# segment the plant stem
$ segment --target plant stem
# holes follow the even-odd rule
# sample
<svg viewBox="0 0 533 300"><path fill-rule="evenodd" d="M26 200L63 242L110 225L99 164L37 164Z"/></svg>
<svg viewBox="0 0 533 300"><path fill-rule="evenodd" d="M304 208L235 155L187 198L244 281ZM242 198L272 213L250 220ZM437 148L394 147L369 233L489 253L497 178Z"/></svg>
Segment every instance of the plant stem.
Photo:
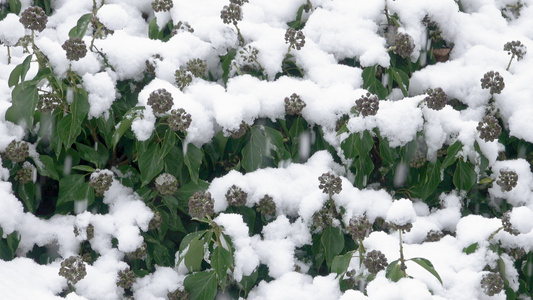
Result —
<svg viewBox="0 0 533 300"><path fill-rule="evenodd" d="M509 70L509 69L513 60L515 56L513 53L506 69L508 72Z"/></svg>
<svg viewBox="0 0 533 300"><path fill-rule="evenodd" d="M402 234L402 230L399 230L399 237L400 255L400 268L404 273L404 278L405 276L405 269L406 271L405 260L403 250Z"/></svg>

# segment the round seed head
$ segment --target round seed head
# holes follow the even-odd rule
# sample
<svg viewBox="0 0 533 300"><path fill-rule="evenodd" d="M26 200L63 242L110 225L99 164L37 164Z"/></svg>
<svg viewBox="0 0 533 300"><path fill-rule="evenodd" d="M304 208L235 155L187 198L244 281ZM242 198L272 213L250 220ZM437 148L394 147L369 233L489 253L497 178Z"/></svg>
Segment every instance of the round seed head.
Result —
<svg viewBox="0 0 533 300"><path fill-rule="evenodd" d="M82 58L86 56L87 52L87 48L85 42L80 38L76 38L78 37L72 38L72 37L67 40L66 40L62 46L62 47L66 52L66 56L68 60L73 61L77 61Z"/></svg>
<svg viewBox="0 0 533 300"><path fill-rule="evenodd" d="M276 212L276 204L273 200L273 198L268 195L265 195L259 202L259 203L256 209L263 215L274 215Z"/></svg>
<svg viewBox="0 0 533 300"><path fill-rule="evenodd" d="M185 22L179 21L174 27L172 31L173 36L174 35L181 32L187 32L194 33L194 30L188 22Z"/></svg>
<svg viewBox="0 0 533 300"><path fill-rule="evenodd" d="M36 168L30 163L25 161L22 168L18 171L17 172L15 176L15 180L19 181L19 183L23 185L25 184L33 181L35 172L36 172Z"/></svg>
<svg viewBox="0 0 533 300"><path fill-rule="evenodd" d="M250 1L246 0L230 0L230 3L235 4L241 6L245 3L247 3Z"/></svg>
<svg viewBox="0 0 533 300"><path fill-rule="evenodd" d="M173 99L171 94L165 89L160 89L153 91L149 96L147 104L151 106L154 113L157 114L161 115L165 113L171 109L173 104Z"/></svg>
<svg viewBox="0 0 533 300"><path fill-rule="evenodd" d="M352 217L349 222L349 224L346 229L347 233L349 233L354 241L361 241L370 233L372 225L367 219L366 217L359 217L361 218Z"/></svg>
<svg viewBox="0 0 533 300"><path fill-rule="evenodd" d="M201 219L207 216L210 216L214 214L214 201L211 197L211 195L208 191L207 193L201 192L195 192L189 199L188 206L189 210L189 214L192 218Z"/></svg>
<svg viewBox="0 0 533 300"><path fill-rule="evenodd" d="M173 0L154 0L151 4L154 11L156 12L169 11L173 6Z"/></svg>
<svg viewBox="0 0 533 300"><path fill-rule="evenodd" d="M8 145L6 149L6 154L7 158L13 162L17 163L18 162L23 162L29 155L29 146L27 142L13 140Z"/></svg>
<svg viewBox="0 0 533 300"><path fill-rule="evenodd" d="M188 291L179 289L178 289L173 292L169 292L167 295L168 300L188 300L190 299L190 295Z"/></svg>
<svg viewBox="0 0 533 300"><path fill-rule="evenodd" d="M427 160L426 155L423 153L419 151L417 151L413 156L410 161L409 163L409 167L414 168L422 168L425 164Z"/></svg>
<svg viewBox="0 0 533 300"><path fill-rule="evenodd" d="M39 97L39 101L37 107L38 110L43 113L50 113L52 112L61 105L61 98L53 94L47 93L45 94L40 94Z"/></svg>
<svg viewBox="0 0 533 300"><path fill-rule="evenodd" d="M119 271L118 273L118 277L117 286L121 287L125 289L130 289L132 286L136 279L135 274L132 270L128 268L129 269Z"/></svg>
<svg viewBox="0 0 533 300"><path fill-rule="evenodd" d="M305 44L305 37L302 31L300 30L296 31L294 28L290 28L286 30L285 39L286 43L290 45L290 48L297 49L295 50L300 50Z"/></svg>
<svg viewBox="0 0 533 300"><path fill-rule="evenodd" d="M227 130L225 135L228 136L228 135L232 137L230 138L237 139L242 137L245 135L248 128L248 126L243 120L237 130Z"/></svg>
<svg viewBox="0 0 533 300"><path fill-rule="evenodd" d="M202 77L206 74L205 73L207 67L205 61L202 60L198 58L194 59L190 59L186 64L186 67L187 71L191 72L193 76L198 77Z"/></svg>
<svg viewBox="0 0 533 300"><path fill-rule="evenodd" d="M447 100L447 96L442 89L442 88L439 87L434 89L429 89L425 91L428 95L424 100L427 104L428 108L435 110L440 110L445 107Z"/></svg>
<svg viewBox="0 0 533 300"><path fill-rule="evenodd" d="M410 35L401 33L397 33L394 40L395 46L393 52L401 56L402 58L406 58L410 56L413 52L414 48L414 43L412 38Z"/></svg>
<svg viewBox="0 0 533 300"><path fill-rule="evenodd" d="M59 275L67 279L67 282L72 285L76 284L78 282L85 277L87 273L84 261L83 261L82 257L78 256L72 256L61 262L61 267L59 271Z"/></svg>
<svg viewBox="0 0 533 300"><path fill-rule="evenodd" d="M482 121L478 122L477 130L480 134L480 138L486 141L486 142L493 141L498 138L502 131L502 129L498 122L498 121L495 117L491 116L485 116Z"/></svg>
<svg viewBox="0 0 533 300"><path fill-rule="evenodd" d="M299 95L295 93L293 93L290 97L286 97L284 100L285 106L285 110L288 115L300 115L304 107L305 108L306 107L306 103L302 100L301 99Z"/></svg>
<svg viewBox="0 0 533 300"><path fill-rule="evenodd" d="M515 187L516 187L518 179L518 175L515 171L509 170L500 170L500 174L498 179L496 183L501 187L502 192L505 191L510 191Z"/></svg>
<svg viewBox="0 0 533 300"><path fill-rule="evenodd" d="M221 18L225 24L231 24L237 25L238 21L242 20L242 10L240 5L234 3L230 3L229 5L224 6L221 12Z"/></svg>
<svg viewBox="0 0 533 300"><path fill-rule="evenodd" d="M502 291L504 287L504 283L502 278L501 278L500 274L494 272L490 272L490 273L483 275L481 282L481 286L485 294L489 295L487 296L492 296L497 294L501 292Z"/></svg>
<svg viewBox="0 0 533 300"><path fill-rule="evenodd" d="M519 41L510 41L512 42L507 42L504 46L504 51L508 51L508 55L512 55L516 56L517 60L520 61L524 56L527 52L527 47L524 45Z"/></svg>
<svg viewBox="0 0 533 300"><path fill-rule="evenodd" d="M28 8L22 12L19 21L23 24L25 28L35 31L42 32L46 27L47 21L47 17L45 13L42 8L35 6Z"/></svg>
<svg viewBox="0 0 533 300"><path fill-rule="evenodd" d="M378 96L367 92L366 95L362 95L361 98L360 98L355 101L356 105L355 106L355 110L359 112L363 117L374 115L376 115L378 111L379 107L379 101Z"/></svg>
<svg viewBox="0 0 533 300"><path fill-rule="evenodd" d="M247 200L247 193L242 190L241 188L236 186L237 185L232 185L227 191L225 196L227 201L230 206L244 206Z"/></svg>
<svg viewBox="0 0 533 300"><path fill-rule="evenodd" d="M155 186L158 191L161 195L171 195L175 193L178 189L178 180L172 174L166 173L161 173L155 180Z"/></svg>
<svg viewBox="0 0 533 300"><path fill-rule="evenodd" d="M340 177L332 173L327 172L329 173L324 173L318 178L320 183L319 188L323 190L323 193L328 194L338 194L341 192L342 188L342 181Z"/></svg>
<svg viewBox="0 0 533 300"><path fill-rule="evenodd" d="M111 186L113 181L113 174L111 171L107 170L100 170L98 169L90 175L89 185L93 187L97 196L103 196L104 192L108 190Z"/></svg>
<svg viewBox="0 0 533 300"><path fill-rule="evenodd" d="M190 125L192 120L191 115L186 112L183 108L180 108L176 110L172 110L168 118L168 121L170 129L174 131L180 131L184 133L186 133L186 132Z"/></svg>
<svg viewBox="0 0 533 300"><path fill-rule="evenodd" d="M480 80L482 89L489 89L489 91L491 95L496 94L500 94L503 89L504 89L505 85L503 78L499 73L499 72L490 71L486 73L485 73L482 79Z"/></svg>
<svg viewBox="0 0 533 300"><path fill-rule="evenodd" d="M179 89L183 91L185 87L192 83L193 77L193 75L189 70L179 68L175 73L175 80L177 85Z"/></svg>
<svg viewBox="0 0 533 300"><path fill-rule="evenodd" d="M147 251L147 246L146 242L143 242L141 246L133 252L126 253L127 256L131 259L143 259L146 257Z"/></svg>
<svg viewBox="0 0 533 300"><path fill-rule="evenodd" d="M428 242L436 242L441 240L444 235L441 231L430 230L427 234L426 237L425 241Z"/></svg>
<svg viewBox="0 0 533 300"><path fill-rule="evenodd" d="M501 220L504 231L505 231L513 235L517 236L520 232L514 228L511 222L510 218L510 214L511 213L507 212L502 215Z"/></svg>
<svg viewBox="0 0 533 300"><path fill-rule="evenodd" d="M388 262L386 257L385 256L381 251L377 250L373 250L369 252L368 252L365 257L363 261L364 266L368 269L369 272L373 274L377 274L379 271L383 270L388 266Z"/></svg>

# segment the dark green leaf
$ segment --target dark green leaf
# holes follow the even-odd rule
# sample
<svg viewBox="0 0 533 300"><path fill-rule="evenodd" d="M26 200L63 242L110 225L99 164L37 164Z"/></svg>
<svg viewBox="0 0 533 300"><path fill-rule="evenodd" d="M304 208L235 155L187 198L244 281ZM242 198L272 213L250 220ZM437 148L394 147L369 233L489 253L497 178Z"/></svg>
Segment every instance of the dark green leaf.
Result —
<svg viewBox="0 0 533 300"><path fill-rule="evenodd" d="M148 36L150 39L157 40L159 36L159 29L157 23L157 18L153 18L150 22L149 24L148 31Z"/></svg>
<svg viewBox="0 0 533 300"><path fill-rule="evenodd" d="M72 104L70 105L71 113L65 116L59 121L58 125L58 133L65 148L66 149L70 149L71 145L75 142L77 138L81 133L82 124L86 117L89 111L90 107L88 100L88 93L84 90L79 90L74 93L74 98Z"/></svg>
<svg viewBox="0 0 533 300"><path fill-rule="evenodd" d="M221 57L222 63L223 76L222 77L225 84L227 83L229 77L229 73L231 68L231 63L235 57L237 52L235 49L231 49L233 50L229 50L227 54L225 56Z"/></svg>
<svg viewBox="0 0 533 300"><path fill-rule="evenodd" d="M416 263L425 269L438 279L442 286L443 283L441 278L430 261L424 258L411 258L410 260Z"/></svg>
<svg viewBox="0 0 533 300"><path fill-rule="evenodd" d="M401 270L401 265L399 261L400 260L395 260L388 265L386 269L386 275L385 273L386 278L387 278L395 282L397 282L401 279L406 277L406 275L405 271Z"/></svg>
<svg viewBox="0 0 533 300"><path fill-rule="evenodd" d="M129 115L125 115L125 118L118 124L117 128L113 134L112 138L112 142L113 148L117 148L116 147L121 137L125 134L127 130L129 130L134 119L134 118Z"/></svg>
<svg viewBox="0 0 533 300"><path fill-rule="evenodd" d="M198 183L200 167L201 167L203 156L202 150L197 147L193 144L188 144L186 153L184 156L184 162L188 169L191 179L194 183Z"/></svg>
<svg viewBox="0 0 533 300"><path fill-rule="evenodd" d="M17 14L17 15L21 12L21 8L22 6L20 0L9 0L9 4L11 13Z"/></svg>
<svg viewBox="0 0 533 300"><path fill-rule="evenodd" d="M75 143L77 149L79 153L81 158L84 160L94 164L94 165L98 165L99 163L99 154L94 148L81 143Z"/></svg>
<svg viewBox="0 0 533 300"><path fill-rule="evenodd" d="M325 255L326 263L331 270L332 261L333 261L334 257L341 253L344 247L344 236L340 229L332 226L328 226L322 234L321 239L321 244L324 250Z"/></svg>
<svg viewBox="0 0 533 300"><path fill-rule="evenodd" d="M477 175L472 164L468 162L465 162L461 159L459 159L455 170L453 178L453 182L457 189L466 191L470 191L470 190L477 181Z"/></svg>
<svg viewBox="0 0 533 300"><path fill-rule="evenodd" d="M448 147L446 156L441 165L441 168L444 169L453 164L457 159L456 154L462 149L462 145L460 141L456 141L456 142Z"/></svg>
<svg viewBox="0 0 533 300"><path fill-rule="evenodd" d="M217 279L215 271L211 270L212 271L205 271L192 274L186 277L183 284L185 288L190 294L190 300L213 300L217 293Z"/></svg>
<svg viewBox="0 0 533 300"><path fill-rule="evenodd" d="M8 86L11 87L12 87L18 84L20 77L22 69L22 65L18 65L14 67L8 79ZM31 55L30 56L31 58Z"/></svg>
<svg viewBox="0 0 533 300"><path fill-rule="evenodd" d="M478 242L474 243L469 246L464 248L463 251L465 253L468 255L473 253L477 250L478 246Z"/></svg>
<svg viewBox="0 0 533 300"><path fill-rule="evenodd" d="M406 97L408 96L409 81L409 78L407 74L403 71L399 69L394 68L390 68L390 72L394 81L397 83L401 90L405 98Z"/></svg>
<svg viewBox="0 0 533 300"><path fill-rule="evenodd" d="M489 164L489 162L488 160L481 150L479 145L477 141L475 141L474 145L476 150L480 156L480 163L479 168L480 172L482 172L486 170Z"/></svg>
<svg viewBox="0 0 533 300"><path fill-rule="evenodd" d="M436 163L431 163L427 165L424 169L423 173L419 182L410 189L411 195L416 198L420 198L423 200L427 199L437 188L441 181L441 166L439 161L434 162Z"/></svg>
<svg viewBox="0 0 533 300"><path fill-rule="evenodd" d="M145 151L138 151L139 155L138 160L139 169L141 173L141 186L144 186L150 183L153 178L158 175L162 172L164 166L163 161L159 160L160 152L159 145L155 143L151 143Z"/></svg>
<svg viewBox="0 0 533 300"><path fill-rule="evenodd" d="M397 152L395 148L391 148L387 139L383 137L384 138L380 137L379 142L379 149L381 157L384 163L385 163L392 166L393 165L397 162L397 156L398 156Z"/></svg>
<svg viewBox="0 0 533 300"><path fill-rule="evenodd" d="M169 255L169 253L166 247L158 243L156 243L152 245L153 249L152 250L152 256L154 259L157 265L170 267L171 265L172 267L172 260Z"/></svg>
<svg viewBox="0 0 533 300"><path fill-rule="evenodd" d="M165 134L161 148L161 153L160 160L165 158L172 148L173 147L175 146L176 142L176 136L175 132L169 129L167 130L166 130Z"/></svg>
<svg viewBox="0 0 533 300"><path fill-rule="evenodd" d="M189 247L186 254L184 256L184 261L185 265L190 272L197 271L201 270L201 264L203 260L204 256L204 247L205 241L199 236L195 236L189 244Z"/></svg>
<svg viewBox="0 0 533 300"><path fill-rule="evenodd" d="M78 170L90 173L94 172L95 170L94 168L86 165L77 165L72 167L73 170Z"/></svg>
<svg viewBox="0 0 533 300"><path fill-rule="evenodd" d="M249 291L254 287L256 282L257 282L259 272L257 269L253 271L251 275L247 276L243 276L241 282L240 280L240 285L241 283L243 289L248 292Z"/></svg>
<svg viewBox="0 0 533 300"><path fill-rule="evenodd" d="M342 274L346 272L352 257L355 251L350 251L342 255L335 256L332 262L331 268L331 272L333 272L337 274L338 275Z"/></svg>
<svg viewBox="0 0 533 300"><path fill-rule="evenodd" d="M88 13L80 17L77 22L77 25L70 30L69 33L69 37L74 38L83 38L87 30L92 18L92 14Z"/></svg>
<svg viewBox="0 0 533 300"><path fill-rule="evenodd" d="M357 188L362 189L367 186L368 179L370 175L374 169L374 165L372 160L368 154L364 154L366 155L361 156L354 160L353 164L355 167L356 172L355 177L355 184Z"/></svg>
<svg viewBox="0 0 533 300"><path fill-rule="evenodd" d="M362 78L363 76L363 88L367 89L371 93L377 95L379 99L384 99L389 95L388 90L384 86L380 80L376 78L375 70L377 66L371 66L363 69Z"/></svg>
<svg viewBox="0 0 533 300"><path fill-rule="evenodd" d="M36 206L35 195L34 184L32 183L28 183L23 185L19 183L17 191L20 199L21 199L24 204L26 208L30 213L34 213L37 208Z"/></svg>
<svg viewBox="0 0 533 300"><path fill-rule="evenodd" d="M37 165L37 169L40 175L42 176L46 176L58 181L59 179L59 175L56 169L56 166L53 158L49 156L45 155L40 155L40 160L43 164L41 168L40 164L35 164Z"/></svg>
<svg viewBox="0 0 533 300"><path fill-rule="evenodd" d="M6 112L5 119L14 123L19 124L23 121L28 127L33 127L33 122L35 110L38 102L38 90L35 82L24 82L19 84L13 89L12 94L12 106L8 108Z"/></svg>
<svg viewBox="0 0 533 300"><path fill-rule="evenodd" d="M226 280L227 271L233 264L233 257L230 251L222 247L218 246L213 251L211 258L211 265L216 272L218 276L220 283L225 284Z"/></svg>
<svg viewBox="0 0 533 300"><path fill-rule="evenodd" d="M359 154L356 147L354 146L356 138L355 135L357 134L353 133L352 132L346 139L341 142L341 148L343 151L345 157L349 159L350 158L354 158L359 155Z"/></svg>
<svg viewBox="0 0 533 300"><path fill-rule="evenodd" d="M85 176L78 174L74 174L63 177L59 182L59 192L56 211L60 210L59 213L65 213L71 211L73 208L74 202L82 201L86 202L87 206L91 205L94 200L94 190L85 180Z"/></svg>
<svg viewBox="0 0 533 300"><path fill-rule="evenodd" d="M283 137L282 133L270 127L264 127L264 132L267 138L268 144L266 145L270 145L273 149L278 155L280 157L284 157L284 155L283 155L286 151L285 146L283 142Z"/></svg>

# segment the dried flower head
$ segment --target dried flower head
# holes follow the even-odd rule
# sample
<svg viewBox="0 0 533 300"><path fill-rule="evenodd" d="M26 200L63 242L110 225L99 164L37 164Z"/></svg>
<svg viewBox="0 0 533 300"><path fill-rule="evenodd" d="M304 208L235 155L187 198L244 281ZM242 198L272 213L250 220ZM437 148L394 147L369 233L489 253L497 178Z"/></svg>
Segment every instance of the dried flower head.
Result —
<svg viewBox="0 0 533 300"><path fill-rule="evenodd" d="M328 200L324 206L317 212L313 216L313 224L316 229L323 230L329 226L334 226L334 220L336 220L341 216L336 210L335 206L333 202Z"/></svg>
<svg viewBox="0 0 533 300"><path fill-rule="evenodd" d="M482 121L478 122L477 130L480 134L480 138L486 141L486 142L493 141L498 138L502 131L502 129L498 122L498 121L495 117L491 116L485 116Z"/></svg>
<svg viewBox="0 0 533 300"><path fill-rule="evenodd" d="M221 12L221 18L225 24L233 24L236 26L238 23L238 21L242 20L243 15L242 14L242 9L240 5L234 3L230 3L229 5L224 6Z"/></svg>
<svg viewBox="0 0 533 300"><path fill-rule="evenodd" d="M410 232L410 229L411 231L413 224L408 222L409 223L401 224L391 223L387 223L387 226L392 229L394 230L398 230L404 232Z"/></svg>
<svg viewBox="0 0 533 300"><path fill-rule="evenodd" d="M143 259L146 257L147 251L147 246L146 242L143 242L141 246L133 252L126 253L127 256L131 259Z"/></svg>
<svg viewBox="0 0 533 300"><path fill-rule="evenodd" d="M502 191L510 191L515 187L516 187L518 179L518 175L515 171L511 170L500 170L500 174L498 179L496 183L499 185Z"/></svg>
<svg viewBox="0 0 533 300"><path fill-rule="evenodd" d="M174 175L167 173L161 173L155 180L155 186L160 195L170 195L175 194L178 188L178 181Z"/></svg>
<svg viewBox="0 0 533 300"><path fill-rule="evenodd" d="M156 210L157 211L153 211L154 215L150 221L149 224L149 230L155 230L160 227L162 223L162 219L161 214L160 212Z"/></svg>
<svg viewBox="0 0 533 300"><path fill-rule="evenodd" d="M483 77L480 81L481 81L481 87L484 89L489 89L489 91L491 95L496 94L500 94L503 89L504 89L505 85L503 78L499 73L499 72L490 71L486 73L485 73Z"/></svg>
<svg viewBox="0 0 533 300"><path fill-rule="evenodd" d="M340 177L332 173L328 172L329 173L324 173L318 178L320 183L319 185L319 189L323 190L323 193L334 195L332 194L338 194L341 192L342 188L342 181Z"/></svg>
<svg viewBox="0 0 533 300"><path fill-rule="evenodd" d="M420 151L416 151L414 155L411 158L409 162L409 167L414 168L422 168L425 164L427 161L426 155Z"/></svg>
<svg viewBox="0 0 533 300"><path fill-rule="evenodd" d="M247 3L250 1L246 0L230 0L230 3L235 4L241 6L245 3Z"/></svg>
<svg viewBox="0 0 533 300"><path fill-rule="evenodd" d="M47 94L39 94L39 101L37 107L38 110L43 113L50 113L60 106L62 102L60 97L50 93L45 93Z"/></svg>
<svg viewBox="0 0 533 300"><path fill-rule="evenodd" d="M246 133L249 126L243 120L237 130L226 130L225 136L231 136L231 138L236 139L243 137Z"/></svg>
<svg viewBox="0 0 533 300"><path fill-rule="evenodd" d="M380 271L385 269L388 265L388 262L386 257L385 256L381 251L377 250L371 250L373 251L368 252L363 260L363 263L370 273L375 274L376 274Z"/></svg>
<svg viewBox="0 0 533 300"><path fill-rule="evenodd" d="M15 180L19 181L19 183L23 185L27 183L32 182L34 179L34 175L36 171L36 168L30 163L26 161L23 164L22 168L18 171L17 172L15 176Z"/></svg>
<svg viewBox="0 0 533 300"><path fill-rule="evenodd" d="M29 147L28 142L12 140L8 145L6 149L5 153L8 159L15 163L19 162L23 162L29 155Z"/></svg>
<svg viewBox="0 0 533 300"><path fill-rule="evenodd" d="M186 112L183 108L178 108L180 109L175 110L177 109L172 110L168 118L169 128L174 131L179 131L185 133L189 127L191 123L192 119L191 120L191 115Z"/></svg>
<svg viewBox="0 0 533 300"><path fill-rule="evenodd" d="M87 47L85 43L81 38L76 37L72 37L67 40L66 40L62 46L62 47L66 52L66 56L68 60L73 61L77 61L82 58L86 56L87 52Z"/></svg>
<svg viewBox="0 0 533 300"><path fill-rule="evenodd" d="M491 296L495 295L499 293L503 290L504 286L504 282L499 273L491 272L490 273L483 275L481 282L481 286L485 294L489 296Z"/></svg>
<svg viewBox="0 0 533 300"><path fill-rule="evenodd" d="M187 22L185 22L179 21L174 27L172 31L173 36L174 35L181 32L185 32L194 33L194 30L191 25Z"/></svg>
<svg viewBox="0 0 533 300"><path fill-rule="evenodd" d="M504 51L508 51L508 55L512 55L512 57L516 57L519 62L524 56L527 52L527 47L524 45L519 41L510 41L512 42L507 42L504 46Z"/></svg>
<svg viewBox="0 0 533 300"><path fill-rule="evenodd" d="M168 300L188 300L190 299L190 295L189 292L183 289L178 289L173 292L169 292L167 295Z"/></svg>
<svg viewBox="0 0 533 300"><path fill-rule="evenodd" d="M393 49L394 53L398 54L399 55L403 58L407 58L408 57L413 53L414 47L414 43L412 38L410 35L401 33L397 33L395 37L394 42L395 45Z"/></svg>
<svg viewBox="0 0 533 300"><path fill-rule="evenodd" d="M83 257L77 256L72 256L61 262L61 267L59 271L59 275L67 279L67 281L70 285L74 285L85 277L87 273L86 270L85 263L82 258Z"/></svg>
<svg viewBox="0 0 533 300"><path fill-rule="evenodd" d="M361 241L370 233L372 226L372 225L365 216L357 218L353 217L350 219L349 224L346 228L347 233L349 233L354 241Z"/></svg>
<svg viewBox="0 0 533 300"><path fill-rule="evenodd" d="M300 30L297 31L293 28L288 28L285 35L285 40L288 45L289 43L289 49L292 48L298 50L300 50L305 44L305 37L302 31Z"/></svg>
<svg viewBox="0 0 533 300"><path fill-rule="evenodd" d="M289 115L300 115L304 107L305 108L306 107L306 103L302 100L301 99L299 95L295 93L293 93L290 97L286 97L284 100L285 106L285 112Z"/></svg>
<svg viewBox="0 0 533 300"><path fill-rule="evenodd" d="M93 187L97 196L103 196L104 192L108 190L111 186L113 181L113 174L111 171L107 170L100 170L98 169L90 175L89 185Z"/></svg>
<svg viewBox="0 0 533 300"><path fill-rule="evenodd" d="M426 237L425 241L428 242L436 242L441 240L444 235L441 231L430 230L427 234Z"/></svg>
<svg viewBox="0 0 533 300"><path fill-rule="evenodd" d="M518 235L520 232L514 228L511 222L510 217L510 212L507 212L502 215L501 220L504 231L505 231L513 235Z"/></svg>
<svg viewBox="0 0 533 300"><path fill-rule="evenodd" d="M225 195L227 201L230 206L244 206L247 200L248 194L241 189L242 188L235 186L237 185L232 185L228 190Z"/></svg>
<svg viewBox="0 0 533 300"><path fill-rule="evenodd" d="M125 289L130 289L135 281L136 279L135 273L130 269L128 268L128 269L119 271L118 274L117 286L121 287Z"/></svg>
<svg viewBox="0 0 533 300"><path fill-rule="evenodd" d="M205 73L207 66L206 67L206 62L198 58L194 59L190 59L186 64L186 69L190 72L191 72L193 76L202 78L205 74Z"/></svg>
<svg viewBox="0 0 533 300"><path fill-rule="evenodd" d="M273 200L273 198L268 195L265 195L259 202L257 207L255 208L263 215L274 215L276 212L276 204Z"/></svg>
<svg viewBox="0 0 533 300"><path fill-rule="evenodd" d="M177 85L179 89L183 91L185 87L186 87L191 83L192 83L193 78L193 74L189 71L185 69L179 68L181 69L176 70L175 75L175 80Z"/></svg>
<svg viewBox="0 0 533 300"><path fill-rule="evenodd" d="M441 89L443 88L437 87L439 88L432 89L428 89L424 92L428 94L428 96L424 98L424 100L427 104L428 108L435 110L440 110L444 108L446 104L447 100L447 96L443 90Z"/></svg>
<svg viewBox="0 0 533 300"><path fill-rule="evenodd" d="M354 102L356 103L355 108L363 117L374 115L376 115L378 111L379 107L379 100L377 96L368 92L367 91L366 95L362 95L361 98L358 99Z"/></svg>
<svg viewBox="0 0 533 300"><path fill-rule="evenodd" d="M173 0L154 0L151 4L152 7L155 12L169 11L173 6Z"/></svg>
<svg viewBox="0 0 533 300"><path fill-rule="evenodd" d="M46 27L47 21L47 17L45 13L42 8L37 6L33 6L28 8L22 12L19 21L23 24L25 28L35 31L42 32Z"/></svg>
<svg viewBox="0 0 533 300"><path fill-rule="evenodd" d="M149 96L147 104L151 106L154 113L160 115L165 113L171 109L173 104L173 99L171 94L165 89L159 89L154 91L149 95Z"/></svg>
<svg viewBox="0 0 533 300"><path fill-rule="evenodd" d="M211 195L209 192L203 193L205 192L195 192L189 199L188 206L189 210L189 214L192 218L201 219L207 216L210 216L214 214L214 201L211 197Z"/></svg>

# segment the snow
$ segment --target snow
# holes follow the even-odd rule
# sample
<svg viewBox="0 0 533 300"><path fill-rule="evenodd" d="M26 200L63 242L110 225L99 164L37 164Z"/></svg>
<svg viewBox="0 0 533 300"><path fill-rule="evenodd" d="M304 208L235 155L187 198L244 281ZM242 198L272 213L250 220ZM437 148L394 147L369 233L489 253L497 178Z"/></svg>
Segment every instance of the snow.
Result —
<svg viewBox="0 0 533 300"><path fill-rule="evenodd" d="M495 267L499 258L488 246L493 243L533 250L533 175L525 153L514 160L497 160L504 147L499 141L485 142L479 138L476 128L492 96L504 125L512 137L533 143L533 88L531 81L533 58L529 54L506 70L510 57L503 49L504 43L517 39L533 50L533 2L525 1L519 18L506 21L500 10L514 1L500 0L461 0L465 12L460 12L454 0L374 0L310 0L314 10L304 13L306 45L300 51L290 50L296 63L304 72L303 78L277 77L288 48L283 36L304 0L251 0L243 5L243 19L238 25L247 44L259 50L257 59L264 69L265 81L246 74L240 77L233 66L227 83L197 78L182 91L175 86L174 72L192 59L198 58L206 61L208 71L215 77L221 77L220 57L232 49L241 50L234 26L220 21L220 11L227 1L217 0L175 1L171 12L153 13L150 1L96 1L98 20L115 33L94 41L94 48L106 56L90 51L79 61L69 63L61 46L81 16L92 12L93 1L52 1L53 10L45 30L35 34L35 44L46 57L58 80L66 79L69 69L80 76L80 84L88 93L90 119L110 116L110 108L118 96L116 84L124 80L142 80L147 60L155 64L155 78L139 90L136 104L146 108L133 117L131 130L140 142L152 137L158 117L146 103L151 91L165 88L174 98L173 109L184 108L193 118L183 144L206 145L218 132L236 130L244 122L250 125L260 118L275 120L284 116L284 98L296 92L306 104L301 114L309 124L321 126L328 142L337 150L348 134L336 135L335 126L340 115L349 114L348 133L377 130L387 138L391 147L403 146L420 137L427 146L427 158L434 161L438 150L457 141L464 145L459 155L473 162L480 157L473 148L476 141L489 163L490 173L478 174L480 179L488 176L493 183L487 190L492 208L504 201L511 205L510 222L519 233L516 237L500 229L502 220L478 215L462 216L461 204L469 200L454 190L440 196L440 206L432 209L417 200L401 199L380 188L356 189L351 182L352 176L325 151L310 156L306 153L313 138L311 131L302 136L302 164L288 162L277 168L267 168L244 174L234 171L210 181L208 190L215 201L216 222L232 240L235 247L234 279L239 280L264 264L273 280L260 282L249 294L248 299L487 299L479 285L487 265ZM76 214L42 219L27 212L13 193L8 171L4 165L0 170L0 224L4 238L16 231L21 237L16 255L23 256L37 246L45 247L58 258L43 266L23 257L0 262L0 288L8 299L62 299L59 294L67 288L66 281L58 275L60 260L79 253L81 242L86 240L88 225L94 226L94 237L87 242L101 256L91 265L87 265L88 274L65 299L121 299L123 291L116 287L117 272L127 267L123 254L135 251L142 245L153 212L135 192L115 181L103 198L110 210L106 215L81 209ZM366 287L366 294L351 289L342 294L334 274L314 277L297 272L296 264L304 272L309 267L296 256L301 247L312 245L311 219L329 198L318 187L318 177L328 171L341 176L343 190L332 198L346 225L352 217L366 217L371 223L380 218L398 225L413 224L412 230L401 235L406 258L423 257L431 261L443 280L443 285L426 271L412 262L407 263L409 277L393 283L381 272ZM415 49L410 58L413 64L429 47L426 30L421 21L426 15L438 24L445 42L453 46L449 61L428 66L412 74L407 98L397 88L383 101L376 116L361 117L348 113L359 97L364 94L362 72L368 66L390 67L389 48L392 44L382 35L387 21L384 12L385 4L391 15L397 14L401 26L398 31L407 33L413 38ZM28 56L15 43L28 32L11 12L0 23L0 115L10 106L11 90L7 83L10 72ZM260 233L249 237L249 230L241 215L223 213L228 206L224 193L235 183L249 195L245 206L252 207L267 193L277 205L276 214ZM132 290L135 297L141 299L165 299L167 293L182 287L185 276L180 268L156 267L156 271L136 280ZM399 238L397 232L372 232L364 242L364 248L382 250L390 262L399 258ZM189 22L195 32L180 32L165 42L148 38L148 24L155 16L160 26L181 21ZM425 89L441 87L450 99L456 99L468 108L458 111L449 104L437 112L422 104ZM480 80L490 69L499 72L504 77L505 87L502 93L491 96L480 84ZM0 125L0 150L4 151L10 141L23 139L26 134L22 127L2 121ZM500 170L512 170L518 173L517 187L505 192L496 184ZM518 276L509 255L501 254L511 289L518 289ZM452 233L435 242L425 242L426 236L430 230ZM406 165L399 165L397 184L403 184L408 171ZM356 58L361 67L346 66L341 61ZM92 43L91 27L83 38L88 47ZM479 248L467 255L462 249L477 243ZM23 0L22 9L29 7L33 1ZM8 65L6 46L10 46L11 61ZM355 257L349 265L359 271ZM491 299L505 299L503 291ZM27 78L36 74L33 67Z"/></svg>

